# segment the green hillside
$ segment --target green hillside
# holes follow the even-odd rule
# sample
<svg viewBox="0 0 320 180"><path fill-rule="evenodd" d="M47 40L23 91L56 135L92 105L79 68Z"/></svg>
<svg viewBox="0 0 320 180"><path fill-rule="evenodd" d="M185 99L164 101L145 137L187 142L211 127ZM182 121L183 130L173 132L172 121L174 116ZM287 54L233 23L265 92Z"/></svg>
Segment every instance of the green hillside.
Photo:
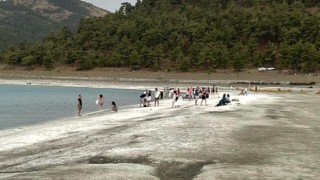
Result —
<svg viewBox="0 0 320 180"><path fill-rule="evenodd" d="M50 32L54 32L60 30L62 27L67 26L71 29L76 29L81 18L88 17L94 13L93 10L100 13L95 15L102 16L108 13L98 8L95 8L91 5L78 0L31 0L7 0L5 1L0 1L0 51L19 42L34 42L42 39Z"/></svg>
<svg viewBox="0 0 320 180"><path fill-rule="evenodd" d="M293 0L245 0L241 1L229 0L144 0L139 2L134 6L125 2L117 12L100 18L96 17L81 21L79 27L75 33L65 28L58 33L49 34L41 43L28 45L21 44L6 51L1 54L2 62L15 65L22 65L32 69L33 66L44 66L49 69L62 65L77 66L79 70L90 69L97 67L130 67L134 69L145 68L157 70L191 71L202 70L213 71L217 69L229 69L240 70L250 67L265 66L304 72L313 72L318 68L320 60L320 14L318 1L312 0L297 1Z"/></svg>

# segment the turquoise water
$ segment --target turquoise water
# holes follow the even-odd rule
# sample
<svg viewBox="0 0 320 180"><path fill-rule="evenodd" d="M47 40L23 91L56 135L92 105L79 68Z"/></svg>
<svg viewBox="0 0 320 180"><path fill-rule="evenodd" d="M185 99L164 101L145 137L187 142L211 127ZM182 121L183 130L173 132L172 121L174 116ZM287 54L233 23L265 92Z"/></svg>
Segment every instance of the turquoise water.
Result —
<svg viewBox="0 0 320 180"><path fill-rule="evenodd" d="M105 97L104 109L109 108L110 101L115 101L119 107L129 105L138 104L141 92L137 90L114 89L102 88L67 87L53 86L20 85L0 85L0 129L4 129L49 121L62 118L73 117L77 114L77 103L78 95L82 94L83 105L82 114L98 111L98 106L94 103L98 96L101 94Z"/></svg>

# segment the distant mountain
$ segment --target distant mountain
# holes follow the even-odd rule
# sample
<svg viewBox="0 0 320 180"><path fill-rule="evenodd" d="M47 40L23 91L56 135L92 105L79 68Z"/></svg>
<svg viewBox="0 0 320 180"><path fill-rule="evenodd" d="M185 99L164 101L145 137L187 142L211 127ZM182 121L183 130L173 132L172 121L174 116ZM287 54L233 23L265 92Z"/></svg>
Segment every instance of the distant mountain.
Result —
<svg viewBox="0 0 320 180"><path fill-rule="evenodd" d="M21 42L31 42L40 40L46 36L50 32L60 30L62 27L67 26L71 29L76 29L80 20L80 19L92 16L100 17L105 15L110 12L96 7L91 4L78 0L0 0L0 51L14 44Z"/></svg>

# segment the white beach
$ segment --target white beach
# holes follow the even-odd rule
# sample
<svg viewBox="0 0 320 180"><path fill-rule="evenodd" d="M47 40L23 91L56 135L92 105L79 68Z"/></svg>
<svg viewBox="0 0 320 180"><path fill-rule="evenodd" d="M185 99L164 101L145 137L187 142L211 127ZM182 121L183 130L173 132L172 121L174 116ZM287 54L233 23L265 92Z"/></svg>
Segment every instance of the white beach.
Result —
<svg viewBox="0 0 320 180"><path fill-rule="evenodd" d="M141 108L137 105L122 108L116 113L103 111L72 118L59 120L47 123L0 131L0 179L316 179L320 174L320 144L318 140L320 136L319 107L313 105L318 102L319 96L312 93L264 93L254 94L250 91L248 96L238 96L239 91L222 88L220 95L210 95L207 106L195 106L193 101L179 99L177 103L181 108L171 108L171 99L162 100L159 107L145 107ZM241 105L236 104L219 107L215 107L223 93L230 93L231 98L239 98ZM138 89L154 88L154 85L136 86L115 84L115 87ZM82 85L78 82L58 82L49 84L75 86ZM1 83L24 83L20 81L6 81L2 80ZM309 99L308 103L300 106L304 99ZM39 81L29 81L34 85ZM91 83L95 88L98 83Z"/></svg>

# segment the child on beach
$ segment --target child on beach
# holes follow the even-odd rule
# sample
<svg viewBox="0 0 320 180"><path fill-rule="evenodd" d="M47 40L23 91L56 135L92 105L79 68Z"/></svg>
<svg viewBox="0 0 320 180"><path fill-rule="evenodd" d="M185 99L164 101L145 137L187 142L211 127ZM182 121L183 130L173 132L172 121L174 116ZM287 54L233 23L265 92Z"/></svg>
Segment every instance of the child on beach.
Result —
<svg viewBox="0 0 320 180"><path fill-rule="evenodd" d="M115 102L113 101L112 101L110 106L110 110L114 111L112 112L117 112L118 110L118 108Z"/></svg>
<svg viewBox="0 0 320 180"><path fill-rule="evenodd" d="M178 97L177 92L175 91L173 91L172 105L172 109L173 108L178 106L175 106L176 101L177 103Z"/></svg>
<svg viewBox="0 0 320 180"><path fill-rule="evenodd" d="M103 95L101 93L98 97L97 101L99 109L100 110L102 110L103 109L104 99Z"/></svg>

